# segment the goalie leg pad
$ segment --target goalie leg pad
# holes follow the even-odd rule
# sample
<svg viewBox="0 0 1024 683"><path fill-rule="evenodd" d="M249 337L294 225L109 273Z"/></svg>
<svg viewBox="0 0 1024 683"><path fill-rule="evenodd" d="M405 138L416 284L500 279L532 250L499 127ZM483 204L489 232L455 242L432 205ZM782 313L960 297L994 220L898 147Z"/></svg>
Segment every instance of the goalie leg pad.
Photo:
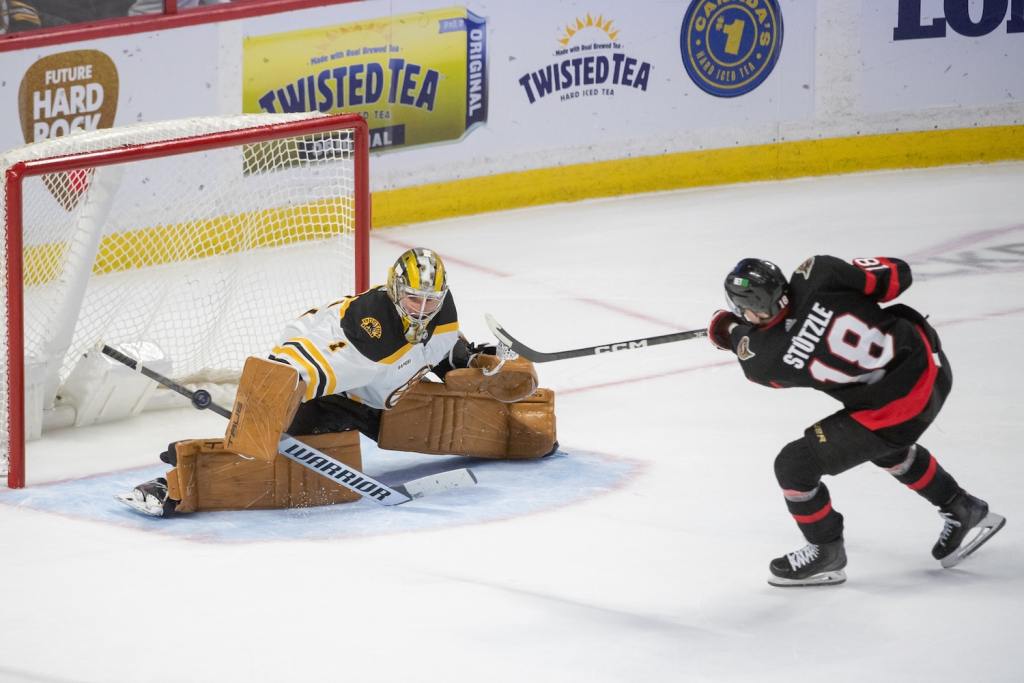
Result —
<svg viewBox="0 0 1024 683"><path fill-rule="evenodd" d="M269 461L240 454L226 448L222 440L188 440L177 443L177 467L167 473L169 497L179 500L176 512L188 512L213 510L272 509L332 504L358 500L361 496L280 455ZM355 468L361 469L361 457L358 431L296 437L302 441Z"/></svg>
<svg viewBox="0 0 1024 683"><path fill-rule="evenodd" d="M271 463L277 455L277 445L281 434L293 420L305 390L305 383L301 381L296 370L288 365L257 357L250 357L245 362L224 442L227 449Z"/></svg>
<svg viewBox="0 0 1024 683"><path fill-rule="evenodd" d="M453 454L495 459L537 458L551 453L556 440L554 405L554 392L548 389L540 389L516 403L507 404L480 393L454 390L447 383L420 382L408 392L397 406L382 415L378 446L388 449L435 454Z"/></svg>
<svg viewBox="0 0 1024 683"><path fill-rule="evenodd" d="M299 464L278 454L274 463L281 469L286 465L289 485L288 507L305 507L358 501L362 496ZM301 436L295 437L300 441L319 450L349 466L358 470L362 469L359 431L352 430L341 432Z"/></svg>
<svg viewBox="0 0 1024 683"><path fill-rule="evenodd" d="M510 405L508 458L531 458L544 456L551 453L556 443L556 430L554 406L554 390L540 388L529 396Z"/></svg>

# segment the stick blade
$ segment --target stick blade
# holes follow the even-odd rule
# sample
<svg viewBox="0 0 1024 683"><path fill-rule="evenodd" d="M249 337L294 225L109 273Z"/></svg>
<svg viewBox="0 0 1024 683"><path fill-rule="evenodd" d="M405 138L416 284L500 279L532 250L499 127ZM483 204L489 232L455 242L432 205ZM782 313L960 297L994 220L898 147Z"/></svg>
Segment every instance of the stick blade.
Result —
<svg viewBox="0 0 1024 683"><path fill-rule="evenodd" d="M485 313L485 320L488 326L497 339L498 339L507 346L511 347L514 343L514 341L508 334L497 320L490 313Z"/></svg>
<svg viewBox="0 0 1024 683"><path fill-rule="evenodd" d="M500 343L506 347L512 352L533 362L544 362L557 359L557 354L548 354L534 350L513 337L505 329L492 315L485 313L485 319L490 329Z"/></svg>
<svg viewBox="0 0 1024 683"><path fill-rule="evenodd" d="M439 492L459 488L465 488L477 484L478 480L472 470L465 468L451 470L409 481L401 486L410 497L414 499Z"/></svg>

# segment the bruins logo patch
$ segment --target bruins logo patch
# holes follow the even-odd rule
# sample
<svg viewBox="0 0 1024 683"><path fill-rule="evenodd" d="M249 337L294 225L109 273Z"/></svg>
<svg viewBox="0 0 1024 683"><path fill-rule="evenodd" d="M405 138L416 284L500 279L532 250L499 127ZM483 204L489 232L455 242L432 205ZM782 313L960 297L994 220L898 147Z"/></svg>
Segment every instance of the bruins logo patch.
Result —
<svg viewBox="0 0 1024 683"><path fill-rule="evenodd" d="M376 319L372 317L363 317L360 324L363 330L372 338L377 339L381 339L382 335L382 327L380 322Z"/></svg>

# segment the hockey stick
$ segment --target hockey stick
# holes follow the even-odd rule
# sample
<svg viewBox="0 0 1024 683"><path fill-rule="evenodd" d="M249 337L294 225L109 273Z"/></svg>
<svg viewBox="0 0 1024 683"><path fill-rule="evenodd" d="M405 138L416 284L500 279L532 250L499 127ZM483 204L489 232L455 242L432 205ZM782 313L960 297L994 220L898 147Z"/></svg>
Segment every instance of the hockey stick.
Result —
<svg viewBox="0 0 1024 683"><path fill-rule="evenodd" d="M707 329L700 329L644 338L640 338L621 342L548 353L537 351L527 346L509 334L491 314L485 314L486 321L492 332L500 342L516 353L530 361L537 363L547 362L635 349L707 336Z"/></svg>
<svg viewBox="0 0 1024 683"><path fill-rule="evenodd" d="M208 409L230 420L231 412L213 402L210 392L201 389L194 392L149 368L142 365L134 359L104 343L101 350L104 354L189 399L198 410Z"/></svg>
<svg viewBox="0 0 1024 683"><path fill-rule="evenodd" d="M278 447L279 453L316 473L384 506L393 506L402 504L431 493L476 484L477 480L471 469L463 468L447 471L413 480L391 487L335 459L329 455L283 432ZM180 384L144 366L134 359L111 347L104 344L101 350L106 355L189 399L197 409L208 409L230 420L231 412L214 402L208 391L202 390L192 391Z"/></svg>

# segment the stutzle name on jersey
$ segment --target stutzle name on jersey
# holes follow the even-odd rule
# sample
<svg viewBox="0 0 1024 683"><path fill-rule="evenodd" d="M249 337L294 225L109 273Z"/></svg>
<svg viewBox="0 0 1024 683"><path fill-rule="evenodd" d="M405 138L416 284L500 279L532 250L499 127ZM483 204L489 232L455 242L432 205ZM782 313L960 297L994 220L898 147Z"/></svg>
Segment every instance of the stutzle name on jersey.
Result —
<svg viewBox="0 0 1024 683"><path fill-rule="evenodd" d="M809 360L819 342L824 335L829 324L835 312L826 308L816 301L812 306L810 312L798 331L791 339L791 343L782 359L785 363L797 369L804 369L805 361Z"/></svg>

